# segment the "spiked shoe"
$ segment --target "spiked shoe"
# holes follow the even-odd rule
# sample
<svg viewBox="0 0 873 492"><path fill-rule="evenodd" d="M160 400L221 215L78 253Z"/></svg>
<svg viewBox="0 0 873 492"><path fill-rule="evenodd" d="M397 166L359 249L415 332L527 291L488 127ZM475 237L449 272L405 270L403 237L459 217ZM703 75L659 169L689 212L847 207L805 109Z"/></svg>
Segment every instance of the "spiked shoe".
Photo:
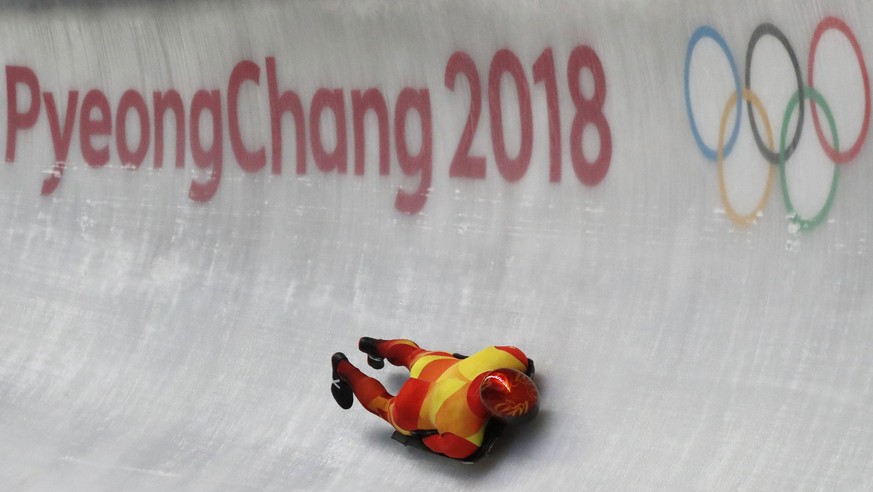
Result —
<svg viewBox="0 0 873 492"><path fill-rule="evenodd" d="M332 384L331 388L332 396L341 408L348 409L353 405L353 392L348 383L341 378L337 371L337 368L340 362L349 360L343 353L337 352L331 357L332 369Z"/></svg>
<svg viewBox="0 0 873 492"><path fill-rule="evenodd" d="M359 341L358 349L368 355L368 365L376 370L384 368L384 357L379 356L378 350L376 346L379 340L369 337L362 337Z"/></svg>

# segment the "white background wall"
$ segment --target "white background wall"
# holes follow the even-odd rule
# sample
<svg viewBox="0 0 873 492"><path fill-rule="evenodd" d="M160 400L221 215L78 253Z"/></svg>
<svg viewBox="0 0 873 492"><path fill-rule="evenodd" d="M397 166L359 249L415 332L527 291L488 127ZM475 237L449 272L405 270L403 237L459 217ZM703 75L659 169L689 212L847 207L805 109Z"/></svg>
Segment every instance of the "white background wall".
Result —
<svg viewBox="0 0 873 492"><path fill-rule="evenodd" d="M187 154L185 169L152 169L152 149L140 170L123 170L112 145L109 165L93 170L82 160L76 131L61 186L49 197L38 192L53 162L49 122L44 111L31 131L20 133L16 162L0 166L0 488L8 490L238 490L422 489L527 490L532 489L869 489L873 484L873 367L870 362L873 316L870 235L873 207L870 145L844 168L829 219L813 231L791 231L778 182L758 223L743 230L729 222L720 201L716 165L704 159L691 136L684 98L683 72L688 41L697 26L710 24L724 35L742 71L747 42L756 25L771 20L792 41L805 77L811 36L824 11L850 24L866 57L873 55L873 9L860 2L830 1L800 9L790 1L712 5L696 2L367 2L217 3L5 11L0 20L0 61L33 68L42 87L66 101L67 90L101 88L115 105L123 90L179 90L187 108L196 89L220 89L226 98L228 77L237 61L275 56L281 85L308 102L319 87L344 88L348 104L351 88L380 87L391 108L402 87L429 88L433 112L433 184L423 212L409 217L393 208L397 189L418 183L401 175L393 150L390 177L378 176L372 144L364 177L320 173L309 156L310 173L294 176L290 150L283 175L242 173L225 134L223 180L213 200L200 204L187 198L190 181L204 177ZM428 348L471 353L489 344L515 344L536 360L543 401L539 420L506 436L487 460L471 468L404 448L389 439L391 428L357 406L344 413L330 398L328 358L339 349L363 365L355 343L361 335L411 338ZM449 179L448 167L467 114L469 94L444 87L445 62L459 48L473 57L485 85L491 56L504 47L520 56L532 89L534 144L530 171L514 185L499 179L490 145L487 99L473 149L489 161L486 180ZM592 46L604 64L613 152L608 176L595 188L580 185L569 166L569 132L573 108L567 92L566 57L579 43ZM847 143L858 133L863 94L852 52L838 35L823 38L819 80ZM716 46L703 44L693 60L693 107L710 139L732 88ZM549 184L546 103L541 85L533 85L529 67L546 47L553 48L558 72L564 155L563 181ZM807 116L790 183L802 205L814 210L830 167ZM739 205L753 203L766 168L744 119L735 152L726 162L729 192ZM752 69L775 72L752 80L774 121L782 122L778 95L794 82L778 44L762 43ZM244 138L267 143L270 135L266 79L243 93ZM379 376L394 391L403 383L402 371L386 368ZM514 113L507 109L507 135L518 134Z"/></svg>

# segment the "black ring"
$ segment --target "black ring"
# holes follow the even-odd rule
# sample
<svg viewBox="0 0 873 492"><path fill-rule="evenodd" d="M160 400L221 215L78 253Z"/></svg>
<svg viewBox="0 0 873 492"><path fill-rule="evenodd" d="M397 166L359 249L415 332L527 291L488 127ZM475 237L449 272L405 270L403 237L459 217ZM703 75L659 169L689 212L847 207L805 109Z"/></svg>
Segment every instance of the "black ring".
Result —
<svg viewBox="0 0 873 492"><path fill-rule="evenodd" d="M796 132L785 152L786 160L792 155L798 144L802 130L804 120L803 81L799 64L796 55L787 38L777 27L769 23L762 23L754 30L748 45L745 66L745 87L750 90L752 54L758 41L763 35L770 35L776 38L782 45L788 54L794 69L800 98L798 116L798 122ZM753 113L752 104L750 100L747 105L751 127L755 141L759 150L770 163L778 165L780 158L779 153L768 149L758 131Z"/></svg>

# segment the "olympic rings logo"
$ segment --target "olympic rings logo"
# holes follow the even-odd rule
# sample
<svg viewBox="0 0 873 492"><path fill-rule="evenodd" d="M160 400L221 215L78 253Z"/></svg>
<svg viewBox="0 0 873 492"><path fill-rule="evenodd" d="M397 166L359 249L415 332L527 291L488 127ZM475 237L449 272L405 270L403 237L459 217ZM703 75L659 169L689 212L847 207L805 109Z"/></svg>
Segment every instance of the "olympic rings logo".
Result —
<svg viewBox="0 0 873 492"><path fill-rule="evenodd" d="M862 51L854 34L843 20L833 17L827 17L819 23L814 32L809 49L806 86L803 80L796 54L786 36L776 27L769 23L760 24L753 32L747 48L745 63L745 85L741 84L739 72L731 51L723 37L711 26L702 26L693 33L687 47L684 76L684 90L687 112L695 141L706 159L717 162L721 199L728 217L735 224L742 227L752 224L766 205L774 177L778 166L783 199L789 219L798 229L811 229L822 222L830 210L838 184L840 166L853 161L858 155L866 139L870 119L871 97L869 78ZM864 110L860 133L846 150L841 151L834 117L824 97L814 86L814 63L818 46L823 34L832 29L841 32L851 44L861 72L864 92ZM733 76L735 91L728 99L721 117L717 147L713 148L706 144L700 134L692 107L689 86L691 59L696 46L705 37L715 42L728 60ZM812 120L818 140L828 158L835 164L828 195L822 208L813 217L801 217L796 211L789 192L786 176L786 162L797 148L805 118L804 100L810 100ZM752 58L757 42L765 35L775 37L789 55L798 87L785 109L777 147L765 108L750 86ZM751 213L743 215L736 211L726 191L724 175L724 160L732 151L738 136L744 100L746 102L751 128L757 147L765 159L771 163L763 195ZM822 127L817 108L824 112L833 145L829 142ZM788 139L788 127L795 110L798 114L795 134ZM737 114L729 136L725 139L726 127L732 110ZM757 111L763 124L766 142L764 142L752 111Z"/></svg>

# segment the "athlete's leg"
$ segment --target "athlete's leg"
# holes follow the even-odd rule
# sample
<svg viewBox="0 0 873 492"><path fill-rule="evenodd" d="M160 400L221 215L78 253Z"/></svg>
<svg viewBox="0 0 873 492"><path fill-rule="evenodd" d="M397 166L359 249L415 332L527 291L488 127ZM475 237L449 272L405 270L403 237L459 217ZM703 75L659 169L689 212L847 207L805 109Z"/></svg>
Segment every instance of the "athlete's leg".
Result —
<svg viewBox="0 0 873 492"><path fill-rule="evenodd" d="M452 357L450 353L430 351L422 349L413 341L406 339L400 339L382 340L366 337L362 337L359 342L359 349L368 354L370 365L377 368L382 359L386 359L392 364L396 366L401 366L411 370L412 366L421 358L428 355Z"/></svg>
<svg viewBox="0 0 873 492"><path fill-rule="evenodd" d="M393 398L379 381L364 374L347 360L340 360L336 367L336 372L341 379L350 386L357 399L368 411L388 421L387 414L389 403Z"/></svg>
<svg viewBox="0 0 873 492"><path fill-rule="evenodd" d="M405 339L394 339L392 340L379 340L376 344L377 350L380 355L384 357L392 364L396 366L402 366L409 369L419 357L428 352L419 347L415 342Z"/></svg>

